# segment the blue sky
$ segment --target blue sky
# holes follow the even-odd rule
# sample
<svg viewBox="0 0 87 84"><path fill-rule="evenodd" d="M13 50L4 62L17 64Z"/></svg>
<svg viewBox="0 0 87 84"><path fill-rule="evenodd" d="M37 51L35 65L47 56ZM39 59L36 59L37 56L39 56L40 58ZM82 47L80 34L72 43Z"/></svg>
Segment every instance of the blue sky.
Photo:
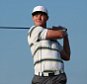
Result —
<svg viewBox="0 0 87 84"><path fill-rule="evenodd" d="M65 71L67 75L68 81L68 83L66 84L86 84L87 82L87 59L87 44L86 46L87 40L87 0L71 0L73 1L67 0L0 0L0 26L5 26L24 27L29 27L33 25L31 14L33 7L37 6L38 5L42 5L46 7L48 9L49 13L49 18L47 26L49 27L61 25L67 27L68 31L71 49L71 60L69 61L64 61L65 65ZM27 38L27 34L28 30L6 30L0 29L0 84L31 84L31 82L33 75L33 60L31 54L30 49L28 45Z"/></svg>

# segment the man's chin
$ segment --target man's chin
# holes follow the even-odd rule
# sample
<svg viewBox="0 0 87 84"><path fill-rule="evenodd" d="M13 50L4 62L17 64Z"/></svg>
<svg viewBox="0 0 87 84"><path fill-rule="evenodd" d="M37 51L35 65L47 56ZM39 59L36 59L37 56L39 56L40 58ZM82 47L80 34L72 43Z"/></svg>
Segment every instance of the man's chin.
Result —
<svg viewBox="0 0 87 84"><path fill-rule="evenodd" d="M35 26L42 26L42 24L38 24Z"/></svg>

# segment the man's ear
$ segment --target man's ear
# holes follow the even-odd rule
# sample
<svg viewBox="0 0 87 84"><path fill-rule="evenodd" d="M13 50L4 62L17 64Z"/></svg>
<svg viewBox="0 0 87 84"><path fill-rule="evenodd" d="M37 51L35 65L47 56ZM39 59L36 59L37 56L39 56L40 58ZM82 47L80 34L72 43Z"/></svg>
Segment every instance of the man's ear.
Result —
<svg viewBox="0 0 87 84"><path fill-rule="evenodd" d="M46 21L48 21L49 17L48 15Z"/></svg>
<svg viewBox="0 0 87 84"><path fill-rule="evenodd" d="M32 18L33 22L34 20L33 19L33 15Z"/></svg>

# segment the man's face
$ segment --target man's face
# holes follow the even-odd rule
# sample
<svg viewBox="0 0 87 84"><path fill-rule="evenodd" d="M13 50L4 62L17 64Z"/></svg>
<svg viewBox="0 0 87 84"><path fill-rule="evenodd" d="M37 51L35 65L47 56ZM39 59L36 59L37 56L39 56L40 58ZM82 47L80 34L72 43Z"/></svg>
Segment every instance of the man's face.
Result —
<svg viewBox="0 0 87 84"><path fill-rule="evenodd" d="M34 22L35 25L38 26L43 26L44 27L46 23L46 22L48 19L48 18L45 14L41 13L37 13L33 16L32 17L32 18Z"/></svg>

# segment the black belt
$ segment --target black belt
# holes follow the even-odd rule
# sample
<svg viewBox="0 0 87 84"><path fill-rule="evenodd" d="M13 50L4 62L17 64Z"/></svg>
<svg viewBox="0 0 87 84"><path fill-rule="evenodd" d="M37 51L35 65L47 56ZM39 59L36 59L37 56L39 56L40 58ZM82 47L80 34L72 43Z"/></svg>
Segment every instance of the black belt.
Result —
<svg viewBox="0 0 87 84"><path fill-rule="evenodd" d="M64 71L57 71L53 72L41 72L35 73L35 75L44 76L53 76L58 75L62 73L64 73Z"/></svg>

